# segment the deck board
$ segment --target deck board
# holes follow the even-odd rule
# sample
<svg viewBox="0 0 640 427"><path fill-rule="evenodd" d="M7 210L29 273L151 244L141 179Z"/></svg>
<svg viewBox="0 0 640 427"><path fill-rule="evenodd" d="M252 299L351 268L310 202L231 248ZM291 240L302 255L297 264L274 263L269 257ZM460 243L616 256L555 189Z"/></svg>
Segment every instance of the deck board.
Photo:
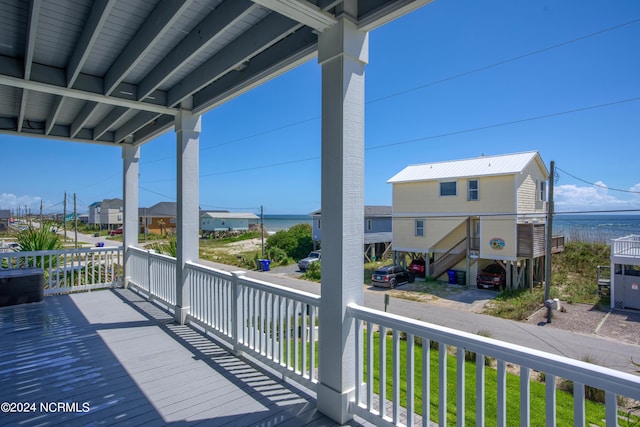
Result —
<svg viewBox="0 0 640 427"><path fill-rule="evenodd" d="M0 402L34 402L38 407L35 412L0 414L0 424L28 426L123 425L146 425L153 426L170 424L191 425L286 425L291 426L314 425L332 426L336 424L317 411L315 398L259 369L245 360L234 356L216 342L190 327L175 324L171 315L129 290L106 290L80 294L46 297L45 302L0 308ZM81 410L84 402L89 404L89 411L45 413L38 406L47 402L77 403ZM354 422L350 425L369 425Z"/></svg>

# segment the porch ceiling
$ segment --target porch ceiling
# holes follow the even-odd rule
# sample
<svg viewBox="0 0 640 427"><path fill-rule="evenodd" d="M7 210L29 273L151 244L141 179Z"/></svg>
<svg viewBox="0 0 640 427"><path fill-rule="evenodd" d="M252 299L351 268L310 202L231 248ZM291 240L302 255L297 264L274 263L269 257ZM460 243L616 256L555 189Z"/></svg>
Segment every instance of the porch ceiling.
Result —
<svg viewBox="0 0 640 427"><path fill-rule="evenodd" d="M109 144L132 143L141 144L172 128L174 116L179 108L190 108L196 113L202 113L316 56L318 33L330 28L343 12L343 0L30 0L1 0L0 8L0 132L30 136ZM429 2L431 0L368 0L358 2L356 18L360 29L368 31Z"/></svg>

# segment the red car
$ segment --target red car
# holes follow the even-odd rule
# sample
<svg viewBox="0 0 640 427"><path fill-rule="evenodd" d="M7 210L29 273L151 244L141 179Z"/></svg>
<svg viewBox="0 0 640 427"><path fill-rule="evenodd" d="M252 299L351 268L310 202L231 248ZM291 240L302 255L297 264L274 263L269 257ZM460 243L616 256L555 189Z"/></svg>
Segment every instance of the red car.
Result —
<svg viewBox="0 0 640 427"><path fill-rule="evenodd" d="M477 287L480 288L499 288L505 285L506 280L506 276L504 268L500 264L496 263L492 263L487 266L478 274L477 279Z"/></svg>
<svg viewBox="0 0 640 427"><path fill-rule="evenodd" d="M409 270L414 272L415 276L418 277L425 277L426 268L425 267L426 264L424 259L413 259L409 266Z"/></svg>
<svg viewBox="0 0 640 427"><path fill-rule="evenodd" d="M110 230L109 233L110 236L121 235L123 232L123 228L122 227L112 230Z"/></svg>

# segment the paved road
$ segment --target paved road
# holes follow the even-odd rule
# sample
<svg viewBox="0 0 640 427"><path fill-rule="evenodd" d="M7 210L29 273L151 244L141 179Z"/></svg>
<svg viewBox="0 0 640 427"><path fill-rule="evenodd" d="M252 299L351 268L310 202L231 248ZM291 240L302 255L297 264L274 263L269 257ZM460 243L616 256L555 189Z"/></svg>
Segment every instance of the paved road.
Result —
<svg viewBox="0 0 640 427"><path fill-rule="evenodd" d="M444 306L395 298L391 298L387 311L399 315L471 333L487 330L493 338L507 342L580 360L591 355L602 365L625 372L633 372L634 368L630 360L640 361L640 345L633 345L600 337L574 333L557 329L508 320L457 309L455 302ZM320 294L320 284L290 277L291 272L286 269L275 269L269 272L248 271L247 276L271 282L288 287L313 293ZM364 306L384 311L384 296L387 291L377 288L371 288L364 291ZM238 268L212 262L200 260L203 264L227 271L239 270Z"/></svg>

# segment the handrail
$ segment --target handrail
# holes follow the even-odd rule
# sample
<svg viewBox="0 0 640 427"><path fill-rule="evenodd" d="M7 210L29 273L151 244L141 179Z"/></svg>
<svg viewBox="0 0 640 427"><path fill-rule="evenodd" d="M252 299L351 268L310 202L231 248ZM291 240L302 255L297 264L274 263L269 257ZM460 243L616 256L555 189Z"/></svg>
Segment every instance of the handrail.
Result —
<svg viewBox="0 0 640 427"><path fill-rule="evenodd" d="M432 264L432 276L437 277L444 273L450 266L451 259L455 259L460 257L460 254L465 252L454 252L454 250L459 251L467 248L460 248L466 241L466 237L457 243L446 252L440 257ZM446 267L441 267L443 265Z"/></svg>

